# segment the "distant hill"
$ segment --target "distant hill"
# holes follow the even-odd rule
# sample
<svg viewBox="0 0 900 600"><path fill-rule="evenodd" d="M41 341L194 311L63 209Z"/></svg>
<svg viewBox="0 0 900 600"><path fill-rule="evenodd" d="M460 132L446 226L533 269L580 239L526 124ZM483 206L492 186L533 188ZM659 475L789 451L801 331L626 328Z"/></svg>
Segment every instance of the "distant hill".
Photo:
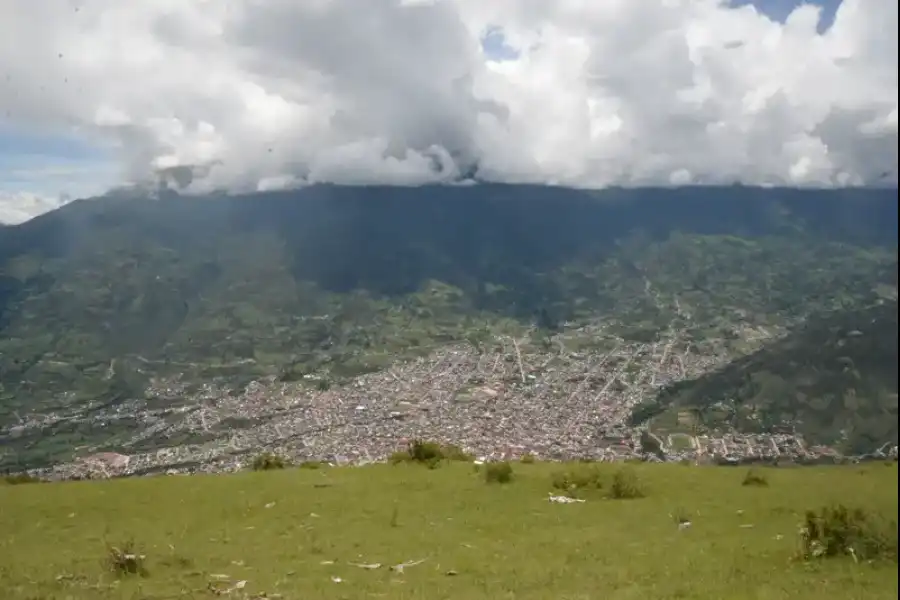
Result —
<svg viewBox="0 0 900 600"><path fill-rule="evenodd" d="M841 445L850 453L866 453L887 442L898 443L898 309L896 300L890 300L868 308L839 311L813 317L783 338L746 357L737 359L722 369L692 381L679 382L662 391L654 404L642 406L643 416L666 409L677 410L690 409L704 426L714 427L725 425L744 431L769 431L783 423L795 423L808 440Z"/></svg>
<svg viewBox="0 0 900 600"><path fill-rule="evenodd" d="M154 200L124 193L72 203L23 224L0 229L0 427L14 422L20 412L57 410L75 404L96 406L141 396L150 378L176 375L195 383L222 378L237 386L267 375L293 381L310 372L326 370L333 378L352 377L447 342L485 337L493 328L513 324L553 331L566 323L595 318L611 319L620 335L650 339L677 319L697 337L719 336L726 320L762 324L795 321L812 312L871 305L884 287L896 289L897 190L801 190L745 188L614 189L597 192L533 186L478 185L407 188L318 186L296 191L197 198L168 195Z"/></svg>

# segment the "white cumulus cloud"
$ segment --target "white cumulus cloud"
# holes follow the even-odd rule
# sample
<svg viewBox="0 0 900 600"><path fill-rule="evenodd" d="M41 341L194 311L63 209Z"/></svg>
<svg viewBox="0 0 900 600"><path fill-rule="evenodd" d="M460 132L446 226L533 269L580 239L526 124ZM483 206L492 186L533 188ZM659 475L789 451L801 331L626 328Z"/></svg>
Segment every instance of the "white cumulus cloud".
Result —
<svg viewBox="0 0 900 600"><path fill-rule="evenodd" d="M179 173L178 184L188 191L270 189L316 182L415 184L471 177L504 182L541 182L583 187L655 184L730 183L838 186L897 182L898 4L890 0L844 0L828 30L818 33L819 10L810 4L796 9L784 23L774 22L750 6L734 7L726 0L54 0L7 0L0 4L0 117L17 125L81 136L113 147L122 181L143 181L161 172Z"/></svg>

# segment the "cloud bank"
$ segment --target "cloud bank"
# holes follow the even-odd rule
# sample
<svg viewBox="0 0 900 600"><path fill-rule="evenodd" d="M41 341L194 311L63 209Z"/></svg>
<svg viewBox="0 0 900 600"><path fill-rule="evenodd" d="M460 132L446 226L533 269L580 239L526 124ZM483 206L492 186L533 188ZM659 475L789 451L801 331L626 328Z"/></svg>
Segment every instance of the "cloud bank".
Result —
<svg viewBox="0 0 900 600"><path fill-rule="evenodd" d="M891 0L844 0L830 28L818 33L819 10L811 5L797 8L784 23L773 22L750 6L734 7L725 0L290 0L10 0L0 4L0 117L19 127L76 135L107 148L117 162L121 182L160 179L189 192L263 190L318 182L414 184L475 178L491 181L549 183L589 188L616 185L731 183L835 186L896 183L898 131L898 4Z"/></svg>

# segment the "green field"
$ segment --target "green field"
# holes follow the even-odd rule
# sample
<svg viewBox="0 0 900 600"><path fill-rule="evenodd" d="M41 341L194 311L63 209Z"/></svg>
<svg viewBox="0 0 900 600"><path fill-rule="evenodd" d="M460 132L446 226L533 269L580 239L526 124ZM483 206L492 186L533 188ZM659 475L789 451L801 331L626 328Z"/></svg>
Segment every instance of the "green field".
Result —
<svg viewBox="0 0 900 600"><path fill-rule="evenodd" d="M238 581L247 582L221 598L345 599L606 599L877 599L898 597L898 574L895 560L856 563L849 558L795 560L803 511L839 502L897 520L897 466L878 463L849 467L764 469L767 486L742 486L746 468L634 465L645 497L619 501L603 497L608 485L579 504L552 504L547 499L553 472L565 467L550 464L516 465L512 483L488 484L472 465L458 463L433 469L413 465L284 470L223 476L168 477L88 482L0 486L0 589L5 600L212 598ZM123 545L130 539L145 558L146 575L116 576L105 564L109 545ZM397 573L390 565L426 559ZM618 466L593 465L611 478ZM681 530L677 517L689 518L693 526ZM383 565L368 570L351 563Z"/></svg>

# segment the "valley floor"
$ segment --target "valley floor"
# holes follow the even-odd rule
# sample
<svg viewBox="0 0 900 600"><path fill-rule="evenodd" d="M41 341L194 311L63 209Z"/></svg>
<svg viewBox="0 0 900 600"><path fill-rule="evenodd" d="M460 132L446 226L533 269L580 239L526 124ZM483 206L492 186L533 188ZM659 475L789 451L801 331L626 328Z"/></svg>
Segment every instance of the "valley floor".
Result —
<svg viewBox="0 0 900 600"><path fill-rule="evenodd" d="M646 497L629 500L605 499L602 491L575 505L548 502L552 474L565 466L549 464L514 464L513 482L489 485L472 464L456 463L433 469L412 465L298 469L229 475L170 476L102 481L0 486L0 587L4 599L115 599L212 598L228 589L227 598L468 600L695 599L739 600L812 599L873 600L898 597L897 563L875 564L838 559L797 562L798 530L805 510L840 503L897 519L897 464L870 463L864 466L762 469L768 486L742 486L746 468L629 464L645 487ZM122 546L131 541L137 554L145 555L146 576L115 576L104 566L109 546ZM621 465L596 465L610 477ZM690 527L678 527L679 516L692 522Z"/></svg>

